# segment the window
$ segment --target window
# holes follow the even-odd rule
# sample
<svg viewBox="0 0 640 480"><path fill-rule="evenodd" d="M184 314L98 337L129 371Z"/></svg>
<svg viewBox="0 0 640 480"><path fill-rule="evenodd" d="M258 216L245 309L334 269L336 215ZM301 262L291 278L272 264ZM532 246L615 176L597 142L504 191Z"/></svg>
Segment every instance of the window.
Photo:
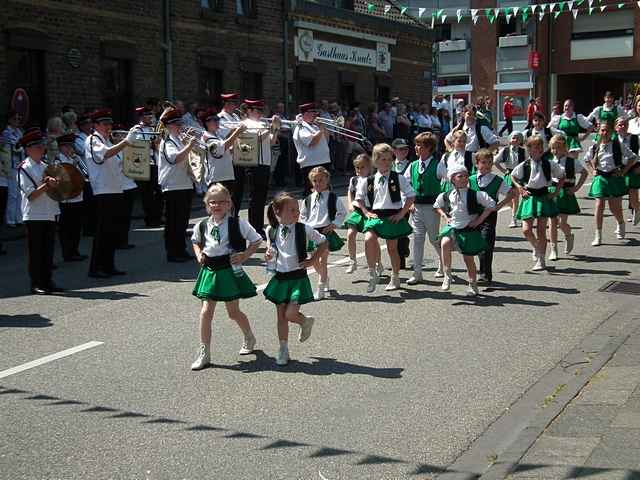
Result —
<svg viewBox="0 0 640 480"><path fill-rule="evenodd" d="M220 98L220 94L223 93L223 72L221 69L204 67L202 65L199 69L199 91L200 97L209 103L217 106Z"/></svg>
<svg viewBox="0 0 640 480"><path fill-rule="evenodd" d="M131 88L132 82L130 61L125 59L103 58L102 65L102 77L104 84L102 90L103 92L104 104L112 109L115 122L128 123L132 120L132 93Z"/></svg>
<svg viewBox="0 0 640 480"><path fill-rule="evenodd" d="M236 0L236 12L238 16L253 17L257 17L257 9L256 0Z"/></svg>
<svg viewBox="0 0 640 480"><path fill-rule="evenodd" d="M579 16L573 22L571 46L571 60L577 60L622 57L632 57L634 50L634 15L628 10L613 11L606 14L606 22L601 20L600 15L590 16Z"/></svg>
<svg viewBox="0 0 640 480"><path fill-rule="evenodd" d="M512 91L500 91L498 100L499 108L497 108L499 115L499 120L501 123L504 119L502 107L507 96L512 98L513 107L513 115L512 119L515 121L526 121L526 114L529 100L531 96L531 92L528 90L516 90Z"/></svg>
<svg viewBox="0 0 640 480"><path fill-rule="evenodd" d="M298 93L298 102L301 104L313 102L315 101L315 81L308 79L300 79L298 83L299 88Z"/></svg>
<svg viewBox="0 0 640 480"><path fill-rule="evenodd" d="M254 72L242 72L242 90L247 96L247 98L254 99L263 99L263 77L262 73Z"/></svg>
<svg viewBox="0 0 640 480"><path fill-rule="evenodd" d="M439 75L465 74L470 72L470 50L459 50L457 51L445 51L439 53L437 69Z"/></svg>
<svg viewBox="0 0 640 480"><path fill-rule="evenodd" d="M342 105L345 105L348 110L355 102L355 85L351 84L342 84L340 87L340 100Z"/></svg>
<svg viewBox="0 0 640 480"><path fill-rule="evenodd" d="M201 8L206 9L212 9L216 11L222 11L223 9L223 0L200 0L200 2Z"/></svg>
<svg viewBox="0 0 640 480"><path fill-rule="evenodd" d="M390 102L389 101L391 97L390 92L391 92L390 87L381 85L377 85L376 90L376 101L381 105L386 102Z"/></svg>
<svg viewBox="0 0 640 480"><path fill-rule="evenodd" d="M30 115L29 119L24 119L31 123L44 126L47 120L45 78L44 51L27 49L10 48L7 52L8 67L8 71L13 73L7 77L8 97L10 99L16 88L23 88L29 97L29 109Z"/></svg>
<svg viewBox="0 0 640 480"><path fill-rule="evenodd" d="M516 83L531 82L531 75L528 70L527 72L509 73L498 73L498 83Z"/></svg>

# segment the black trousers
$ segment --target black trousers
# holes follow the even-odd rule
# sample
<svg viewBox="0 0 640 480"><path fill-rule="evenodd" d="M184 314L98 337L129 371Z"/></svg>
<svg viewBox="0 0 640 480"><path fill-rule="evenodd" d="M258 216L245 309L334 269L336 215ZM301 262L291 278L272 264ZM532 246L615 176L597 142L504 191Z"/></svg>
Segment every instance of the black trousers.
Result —
<svg viewBox="0 0 640 480"><path fill-rule="evenodd" d="M63 257L66 260L76 255L79 255L79 246L82 232L84 207L83 202L75 203L60 203L59 232L60 241Z"/></svg>
<svg viewBox="0 0 640 480"><path fill-rule="evenodd" d="M510 135L511 134L513 130L513 122L511 118L505 120L505 124L502 128L498 133L498 136L502 136L502 134L506 129Z"/></svg>
<svg viewBox="0 0 640 480"><path fill-rule="evenodd" d="M482 236L486 241L488 245L487 249L479 255L479 260L480 264L479 273L485 276L487 280L492 281L492 265L494 249L495 248L496 236L497 212L492 212L480 226L480 231Z"/></svg>
<svg viewBox="0 0 640 480"><path fill-rule="evenodd" d="M5 218L8 199L8 187L0 187L0 233L4 224ZM2 243L0 240L0 250L2 250Z"/></svg>
<svg viewBox="0 0 640 480"><path fill-rule="evenodd" d="M267 199L270 177L270 166L260 166L256 167L237 167L234 169L236 181L233 197L233 202L235 207L236 215L239 213L243 197L245 185L247 185L250 192L250 197L248 213L249 222L259 234L264 235L264 212Z"/></svg>
<svg viewBox="0 0 640 480"><path fill-rule="evenodd" d="M177 190L164 192L165 204L166 209L165 216L164 238L167 257L180 257L188 254L185 235L188 227L191 210L193 192L192 188L187 190Z"/></svg>
<svg viewBox="0 0 640 480"><path fill-rule="evenodd" d="M280 135L279 139L280 151L280 155L277 161L273 176L277 186L283 187L286 183L286 178L288 174L289 166L289 138Z"/></svg>
<svg viewBox="0 0 640 480"><path fill-rule="evenodd" d="M131 224L134 201L137 189L123 190L123 212L121 230L118 243L118 247L125 248L129 243L129 233L131 228Z"/></svg>
<svg viewBox="0 0 640 480"><path fill-rule="evenodd" d="M159 225L162 220L162 213L164 209L164 200L160 186L158 183L158 168L156 165L152 165L150 179L149 181L140 181L136 182L140 190L145 222L146 226Z"/></svg>
<svg viewBox="0 0 640 480"><path fill-rule="evenodd" d="M90 263L90 272L102 271L107 273L115 270L115 253L123 223L124 196L121 192L117 194L100 194L94 196L97 220L96 225L96 231L94 237Z"/></svg>
<svg viewBox="0 0 640 480"><path fill-rule="evenodd" d="M96 201L91 184L87 181L85 181L83 193L83 197L84 209L82 223L83 236L94 236L97 228L97 216Z"/></svg>
<svg viewBox="0 0 640 480"><path fill-rule="evenodd" d="M51 286L52 282L52 270L54 253L55 237L55 221L34 221L30 220L24 222L27 230L28 268L32 288L37 287L46 288Z"/></svg>

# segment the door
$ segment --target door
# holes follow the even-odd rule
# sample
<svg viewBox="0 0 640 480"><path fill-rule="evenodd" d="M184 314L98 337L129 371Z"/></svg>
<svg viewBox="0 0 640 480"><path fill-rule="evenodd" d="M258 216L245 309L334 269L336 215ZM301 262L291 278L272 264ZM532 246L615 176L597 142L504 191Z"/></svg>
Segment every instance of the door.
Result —
<svg viewBox="0 0 640 480"><path fill-rule="evenodd" d="M7 96L9 98L13 97L13 93L17 88L21 88L26 91L30 101L29 118L25 118L25 126L37 125L44 129L48 117L46 97L44 55L44 51L24 49L16 49L10 48L8 51L8 71L11 72L7 80L8 89Z"/></svg>
<svg viewBox="0 0 640 480"><path fill-rule="evenodd" d="M112 109L114 121L118 123L130 124L134 121L132 98L132 88L131 65L129 60L121 59L103 58L103 62L102 69L104 85L103 92L104 106Z"/></svg>
<svg viewBox="0 0 640 480"><path fill-rule="evenodd" d="M298 82L298 103L301 104L313 102L315 101L315 83L313 80L301 78Z"/></svg>

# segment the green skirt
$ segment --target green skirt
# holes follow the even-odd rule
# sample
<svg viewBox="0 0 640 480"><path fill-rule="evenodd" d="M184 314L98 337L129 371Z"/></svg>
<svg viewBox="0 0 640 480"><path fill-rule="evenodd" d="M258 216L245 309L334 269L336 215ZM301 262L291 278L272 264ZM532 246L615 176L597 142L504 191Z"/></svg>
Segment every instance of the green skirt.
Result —
<svg viewBox="0 0 640 480"><path fill-rule="evenodd" d="M625 181L626 179L626 186L630 189L640 189L640 167L636 167L636 168L631 170L626 176Z"/></svg>
<svg viewBox="0 0 640 480"><path fill-rule="evenodd" d="M441 191L442 193L446 193L450 192L453 188L453 186L451 182L447 180L442 180L441 183Z"/></svg>
<svg viewBox="0 0 640 480"><path fill-rule="evenodd" d="M527 197L521 199L516 214L516 218L520 220L530 220L530 219L543 217L552 218L557 216L559 212L557 203L546 195L542 196L536 196L530 195Z"/></svg>
<svg viewBox="0 0 640 480"><path fill-rule="evenodd" d="M625 177L621 176L615 176L605 177L601 175L595 175L593 178L590 190L588 195L592 198L609 198L622 197L629 191L626 183Z"/></svg>
<svg viewBox="0 0 640 480"><path fill-rule="evenodd" d="M582 151L582 147L578 137L576 136L571 136L567 135L565 138L568 152L575 151Z"/></svg>
<svg viewBox="0 0 640 480"><path fill-rule="evenodd" d="M576 196L573 194L569 194L564 187L556 198L556 202L560 214L574 215L579 214L581 210L580 210ZM550 193L554 193L556 189L555 185L548 188Z"/></svg>
<svg viewBox="0 0 640 480"><path fill-rule="evenodd" d="M273 276L269 282L263 293L266 299L277 305L284 304L294 304L301 305L314 301L313 293L308 275L301 279L280 280Z"/></svg>
<svg viewBox="0 0 640 480"><path fill-rule="evenodd" d="M454 240L459 250L463 255L472 256L478 255L488 248L488 244L481 234L480 230L472 230L456 229L449 225L445 225L440 232L439 237L440 239L448 236Z"/></svg>
<svg viewBox="0 0 640 480"><path fill-rule="evenodd" d="M507 185L510 187L514 186L513 185L513 181L510 173L506 174L502 177L506 185Z"/></svg>
<svg viewBox="0 0 640 480"><path fill-rule="evenodd" d="M382 238L388 240L393 240L409 236L413 231L406 218L402 218L398 223L394 224L387 217L383 218L370 218L366 219L363 232L372 231Z"/></svg>
<svg viewBox="0 0 640 480"><path fill-rule="evenodd" d="M250 298L257 295L256 286L244 272L241 276L236 276L231 267L215 270L208 267L201 267L192 294L198 298L203 300L207 299L215 301L222 301L227 302L242 298Z"/></svg>
<svg viewBox="0 0 640 480"><path fill-rule="evenodd" d="M359 209L355 209L344 222L345 227L350 228L355 228L358 232L362 233L364 229L365 222L366 220Z"/></svg>
<svg viewBox="0 0 640 480"><path fill-rule="evenodd" d="M344 244L343 239L334 231L325 235L328 243L329 251L333 252L341 250ZM316 249L316 245L314 241L309 240L307 246L307 251L310 252L314 251Z"/></svg>

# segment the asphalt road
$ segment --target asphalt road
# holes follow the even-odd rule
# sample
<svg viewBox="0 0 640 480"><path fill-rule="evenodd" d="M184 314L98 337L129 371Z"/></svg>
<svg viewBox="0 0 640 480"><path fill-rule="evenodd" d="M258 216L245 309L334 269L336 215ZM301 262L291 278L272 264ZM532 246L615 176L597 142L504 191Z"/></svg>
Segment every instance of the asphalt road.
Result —
<svg viewBox="0 0 640 480"><path fill-rule="evenodd" d="M44 297L27 296L28 283L22 242L9 242L10 256L1 257L0 272L0 478L7 479L382 479L424 479L452 464L517 399L614 310L621 297L598 291L606 282L640 276L640 228L629 227L628 241L615 241L611 216L606 219L604 246L592 248L592 200L581 199L584 215L574 218L576 236L575 256L555 262L547 273L530 273L530 250L518 229L507 229L510 212L500 213L498 245L494 267L496 284L476 299L465 297L466 283L457 281L450 292L441 292L431 272L425 272L428 283L387 294L382 283L374 295L366 294L366 269L347 276L343 265L330 269L333 297L302 308L317 319L311 340L298 345L295 328L289 345L293 361L285 368L276 367L277 340L274 307L260 296L242 303L258 337L257 355L238 357L242 336L220 307L214 320L213 367L197 373L188 370L198 347L198 301L190 295L198 268L192 264L167 264L164 260L161 231L138 228L131 236L138 248L118 254L117 265L130 273L111 282L86 278L87 264L60 264L54 278L71 291L63 295ZM7 376L6 370L95 340L101 344ZM258 285L268 280L258 256L245 268ZM344 262L346 250L330 256L332 262ZM457 269L463 267L461 257L453 257Z"/></svg>

